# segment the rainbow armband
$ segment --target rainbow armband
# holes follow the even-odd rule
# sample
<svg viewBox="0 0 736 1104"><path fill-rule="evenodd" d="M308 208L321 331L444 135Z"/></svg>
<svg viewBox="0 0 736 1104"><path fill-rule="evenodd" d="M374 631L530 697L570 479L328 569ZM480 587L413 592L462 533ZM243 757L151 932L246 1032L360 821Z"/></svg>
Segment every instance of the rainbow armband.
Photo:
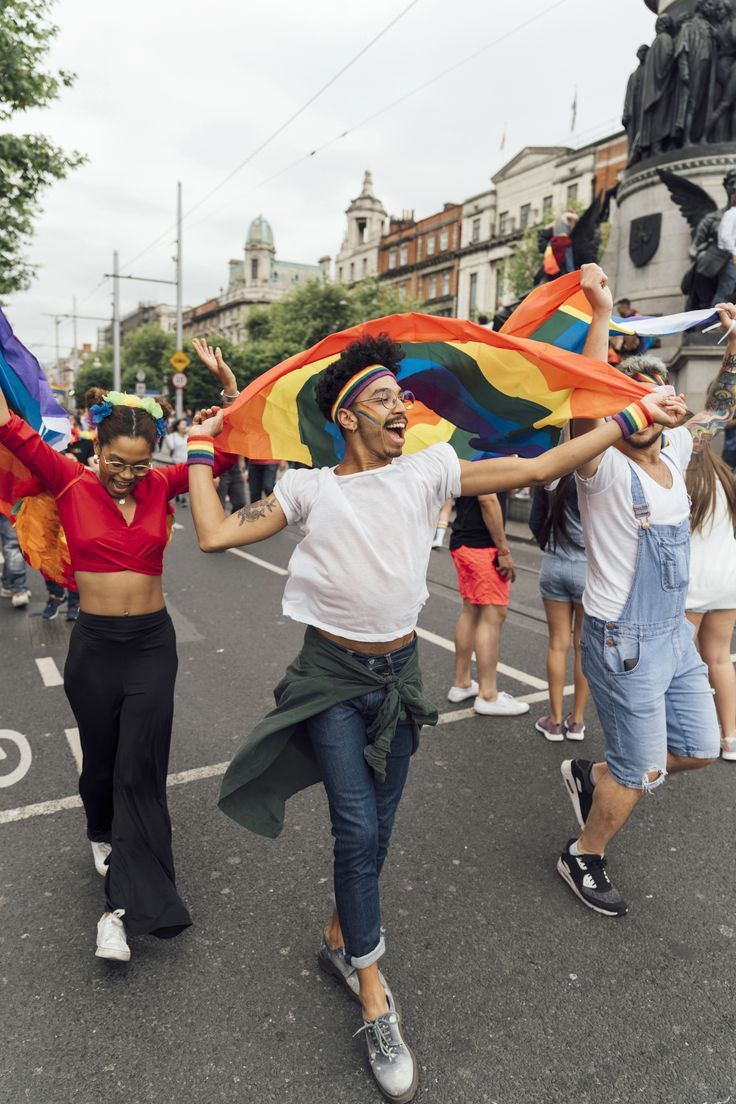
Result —
<svg viewBox="0 0 736 1104"><path fill-rule="evenodd" d="M653 424L653 418L645 406L638 401L633 403L619 413L613 416L613 421L617 423L625 439Z"/></svg>
<svg viewBox="0 0 736 1104"><path fill-rule="evenodd" d="M187 440L187 465L204 464L214 468L214 441L213 437L201 435L202 436L189 436Z"/></svg>

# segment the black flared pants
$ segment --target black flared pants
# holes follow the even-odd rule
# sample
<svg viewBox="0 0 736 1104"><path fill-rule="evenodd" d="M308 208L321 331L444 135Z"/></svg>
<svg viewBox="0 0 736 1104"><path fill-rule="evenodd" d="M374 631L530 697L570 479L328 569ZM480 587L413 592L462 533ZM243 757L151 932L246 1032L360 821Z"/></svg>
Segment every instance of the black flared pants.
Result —
<svg viewBox="0 0 736 1104"><path fill-rule="evenodd" d="M155 613L131 617L104 617L81 612L73 630L64 673L65 691L78 724L84 761L79 788L87 819L88 839L112 843L112 853L105 885L108 909L125 909L125 924L129 934L150 934L170 939L192 923L189 914L176 889L166 785L174 703L174 688L178 664L174 628L166 609Z"/></svg>

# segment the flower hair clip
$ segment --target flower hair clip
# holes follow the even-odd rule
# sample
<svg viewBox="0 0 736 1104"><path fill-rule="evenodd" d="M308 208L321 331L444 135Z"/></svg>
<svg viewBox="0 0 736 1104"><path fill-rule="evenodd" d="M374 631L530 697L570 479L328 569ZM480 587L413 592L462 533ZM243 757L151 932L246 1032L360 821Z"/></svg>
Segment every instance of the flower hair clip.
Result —
<svg viewBox="0 0 736 1104"><path fill-rule="evenodd" d="M147 413L154 421L158 438L162 439L166 436L167 426L163 413L163 409L157 401L149 397L142 398L116 391L108 391L101 402L90 407L89 411L92 422L97 425L111 415L115 406L126 406L130 408L140 409Z"/></svg>

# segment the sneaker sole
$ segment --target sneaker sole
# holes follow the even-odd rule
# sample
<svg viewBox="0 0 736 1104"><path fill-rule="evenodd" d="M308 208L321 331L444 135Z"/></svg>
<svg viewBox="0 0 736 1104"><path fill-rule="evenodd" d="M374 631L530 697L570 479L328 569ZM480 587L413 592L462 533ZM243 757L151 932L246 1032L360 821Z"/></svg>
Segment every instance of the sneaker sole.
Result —
<svg viewBox="0 0 736 1104"><path fill-rule="evenodd" d="M617 917L623 917L629 909L624 905L622 909L617 911L592 903L583 896L576 885L569 872L567 867L561 857L557 863L557 871L565 882L580 901L587 907L593 911L606 916Z"/></svg>
<svg viewBox="0 0 736 1104"><path fill-rule="evenodd" d="M108 948L104 948L98 947L95 952L95 956L106 960L113 961L126 962L130 960L131 956L130 950L125 951Z"/></svg>
<svg viewBox="0 0 736 1104"><path fill-rule="evenodd" d="M578 742L584 740L585 733L576 734L566 731L565 738L569 740Z"/></svg>
<svg viewBox="0 0 736 1104"><path fill-rule="evenodd" d="M405 1049L411 1057L414 1067L414 1075L412 1083L409 1089L404 1093L400 1095L392 1095L384 1091L376 1078L376 1084L379 1089L386 1100L390 1101L394 1104L411 1104L415 1097L418 1089L418 1068L415 1055L409 1046L405 1043Z"/></svg>
<svg viewBox="0 0 736 1104"><path fill-rule="evenodd" d="M561 765L561 772L564 784L574 810L579 827L584 830L585 824L580 803L579 796L571 770L572 760L565 760Z"/></svg>
<svg viewBox="0 0 736 1104"><path fill-rule="evenodd" d="M550 742L561 742L565 739L561 732L559 735L551 734L538 723L535 723L535 730L539 732Z"/></svg>

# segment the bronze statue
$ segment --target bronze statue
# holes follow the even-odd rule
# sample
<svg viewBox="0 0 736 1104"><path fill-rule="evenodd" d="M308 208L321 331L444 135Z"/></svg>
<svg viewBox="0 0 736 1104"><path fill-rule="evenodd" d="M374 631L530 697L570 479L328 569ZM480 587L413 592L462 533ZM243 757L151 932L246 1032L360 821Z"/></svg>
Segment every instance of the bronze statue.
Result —
<svg viewBox="0 0 736 1104"><path fill-rule="evenodd" d="M714 0L714 29L716 38L717 54L716 79L716 107L709 130L709 141L730 141L736 134L735 122L736 108L736 20L733 9L727 0Z"/></svg>
<svg viewBox="0 0 736 1104"><path fill-rule="evenodd" d="M639 66L630 76L628 80L621 123L627 133L630 154L629 163L633 160L632 154L635 149L637 137L641 123L642 98L644 79L644 67L650 48L644 44L639 47L637 54L639 61Z"/></svg>
<svg viewBox="0 0 736 1104"><path fill-rule="evenodd" d="M720 248L718 244L718 232L722 215L732 206L736 191L736 167L727 173L722 182L727 194L727 203L724 210L719 210L715 201L703 188L684 177L664 169L657 169L659 177L669 190L671 198L677 205L690 226L692 237L689 255L693 263L683 278L681 290L688 296L686 310L705 308L711 306L721 272L725 269L730 259L730 253Z"/></svg>
<svg viewBox="0 0 736 1104"><path fill-rule="evenodd" d="M672 138L673 126L673 92L675 73L675 61L674 24L671 16L664 14L658 17L655 25L656 37L647 57L644 70L641 123L632 149L631 162L655 155L668 148Z"/></svg>
<svg viewBox="0 0 736 1104"><path fill-rule="evenodd" d="M713 0L696 0L694 14L682 24L676 41L675 52L677 75L673 130L676 146L687 146L707 139L707 129L713 113L716 70L716 50L714 30L709 19L714 16Z"/></svg>

